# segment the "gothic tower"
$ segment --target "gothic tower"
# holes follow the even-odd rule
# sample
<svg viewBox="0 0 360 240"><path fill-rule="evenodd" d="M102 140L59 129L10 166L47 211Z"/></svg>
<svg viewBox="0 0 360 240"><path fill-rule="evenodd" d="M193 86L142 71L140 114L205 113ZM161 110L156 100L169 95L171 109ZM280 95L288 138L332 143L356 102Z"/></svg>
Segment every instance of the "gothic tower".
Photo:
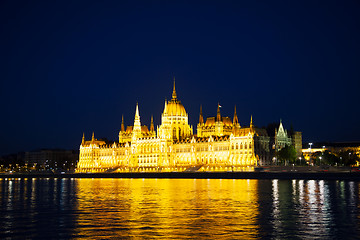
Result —
<svg viewBox="0 0 360 240"><path fill-rule="evenodd" d="M132 134L132 139L135 140L142 137L141 132L141 125L139 112L138 105L137 103L136 107L136 111L134 120L134 124Z"/></svg>

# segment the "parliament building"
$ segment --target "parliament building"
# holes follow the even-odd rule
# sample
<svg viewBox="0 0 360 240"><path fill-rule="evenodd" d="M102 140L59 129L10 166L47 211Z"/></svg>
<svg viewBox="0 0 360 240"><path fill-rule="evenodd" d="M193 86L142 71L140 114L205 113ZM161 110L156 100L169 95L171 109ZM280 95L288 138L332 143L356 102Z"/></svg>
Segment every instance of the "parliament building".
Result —
<svg viewBox="0 0 360 240"><path fill-rule="evenodd" d="M134 122L133 126L124 127L124 119L122 119L121 129L119 133L119 141L111 143L96 139L93 132L91 140L86 141L84 135L81 142L79 160L76 171L81 172L159 172L182 171L252 171L254 167L272 164L274 160L274 152L287 145L293 144L301 152L301 133L297 132L291 137L283 127L281 121L272 138L265 128L255 128L251 117L249 126L240 126L235 107L233 119L221 116L219 104L216 116L204 119L200 106L199 122L197 126L197 134L193 134L193 127L188 124L188 115L183 105L178 99L174 84L171 101L165 101L164 109L161 118L161 125L155 130L152 118L150 128L141 124L138 103L136 106Z"/></svg>

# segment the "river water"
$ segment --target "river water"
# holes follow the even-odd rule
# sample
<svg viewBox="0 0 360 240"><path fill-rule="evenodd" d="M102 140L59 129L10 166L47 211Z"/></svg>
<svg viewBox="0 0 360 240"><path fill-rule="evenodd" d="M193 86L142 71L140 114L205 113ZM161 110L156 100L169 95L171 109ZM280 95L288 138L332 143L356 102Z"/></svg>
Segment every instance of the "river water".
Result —
<svg viewBox="0 0 360 240"><path fill-rule="evenodd" d="M8 239L298 239L354 239L360 237L360 219L359 182L343 181L287 180L243 180L201 179L0 179L0 239Z"/></svg>

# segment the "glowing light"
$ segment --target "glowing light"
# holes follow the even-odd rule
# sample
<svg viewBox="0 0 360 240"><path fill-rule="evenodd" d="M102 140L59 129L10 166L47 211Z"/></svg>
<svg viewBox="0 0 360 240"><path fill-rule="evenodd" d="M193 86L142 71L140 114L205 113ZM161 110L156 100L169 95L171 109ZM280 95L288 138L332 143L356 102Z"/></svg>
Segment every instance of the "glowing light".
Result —
<svg viewBox="0 0 360 240"><path fill-rule="evenodd" d="M174 84L172 99L165 102L164 110L162 114L162 123L155 132L152 122L150 130L145 126L141 126L139 104L136 105L134 125L126 128L122 123L121 130L119 134L119 142L108 145L105 141L97 140L93 134L90 141L85 141L84 135L80 147L79 160L76 171L81 172L149 172L194 171L253 171L259 160L259 155L266 154L263 148L261 153L256 153L255 146L266 143L266 135L261 138L254 138L255 134L259 134L251 127L240 129L240 125L234 120L234 124L228 117L221 117L219 108L216 117L207 119L206 123L199 124L197 136L193 135L193 127L188 124L188 115L184 107L177 97Z"/></svg>

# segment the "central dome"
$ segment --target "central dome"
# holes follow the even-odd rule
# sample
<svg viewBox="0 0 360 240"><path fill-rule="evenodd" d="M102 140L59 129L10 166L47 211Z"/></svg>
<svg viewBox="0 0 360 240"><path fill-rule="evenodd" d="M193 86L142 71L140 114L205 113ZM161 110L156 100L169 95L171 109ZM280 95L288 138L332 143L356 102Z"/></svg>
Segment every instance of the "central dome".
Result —
<svg viewBox="0 0 360 240"><path fill-rule="evenodd" d="M181 103L177 98L177 96L175 88L175 79L174 81L174 86L173 88L172 99L166 103L165 104L164 114L166 114L169 116L188 116L184 107Z"/></svg>
<svg viewBox="0 0 360 240"><path fill-rule="evenodd" d="M181 102L176 99L172 99L171 101L168 101L165 111L166 112L168 116L187 116L187 114L184 107L181 103Z"/></svg>

